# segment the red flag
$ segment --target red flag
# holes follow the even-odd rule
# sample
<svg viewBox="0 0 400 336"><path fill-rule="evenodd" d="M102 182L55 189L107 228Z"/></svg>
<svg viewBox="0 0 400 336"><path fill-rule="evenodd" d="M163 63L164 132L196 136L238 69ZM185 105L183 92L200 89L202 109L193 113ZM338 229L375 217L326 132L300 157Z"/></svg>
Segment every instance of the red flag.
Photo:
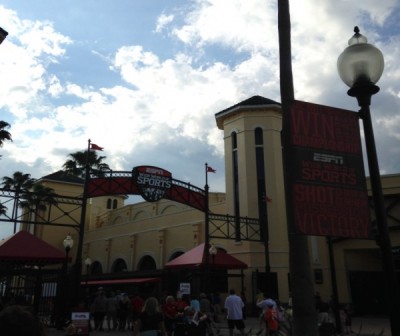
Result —
<svg viewBox="0 0 400 336"><path fill-rule="evenodd" d="M91 146L90 149L102 151L103 149L104 148L97 145L98 144L91 143L90 146Z"/></svg>
<svg viewBox="0 0 400 336"><path fill-rule="evenodd" d="M217 173L216 172L216 170L209 166L207 166L207 172Z"/></svg>

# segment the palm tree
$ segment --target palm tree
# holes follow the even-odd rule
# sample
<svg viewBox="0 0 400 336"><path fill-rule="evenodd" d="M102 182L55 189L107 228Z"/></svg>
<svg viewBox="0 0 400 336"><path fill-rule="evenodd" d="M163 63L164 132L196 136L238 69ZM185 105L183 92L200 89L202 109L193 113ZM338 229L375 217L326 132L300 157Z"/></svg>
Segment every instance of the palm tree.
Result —
<svg viewBox="0 0 400 336"><path fill-rule="evenodd" d="M9 125L7 122L0 120L0 147L2 147L4 143L5 140L12 141L12 138L11 133L10 133L5 129L10 127L10 123Z"/></svg>
<svg viewBox="0 0 400 336"><path fill-rule="evenodd" d="M28 193L24 195L24 200L20 202L22 207L28 207L33 208L38 211L44 211L47 209L47 205L57 204L56 199L57 195L52 188L47 187L38 183L33 185L32 192Z"/></svg>
<svg viewBox="0 0 400 336"><path fill-rule="evenodd" d="M84 178L86 165L87 163L91 169L91 173L98 176L102 175L104 171L110 170L108 164L101 162L107 157L103 156L98 156L95 151L89 151L80 151L73 153L69 154L70 159L66 161L63 165L64 171L65 171L75 176L79 177Z"/></svg>
<svg viewBox="0 0 400 336"><path fill-rule="evenodd" d="M29 213L34 214L34 218L29 220L30 222L37 221L38 216L39 212L46 211L48 206L54 205L58 204L56 199L57 195L52 188L47 187L39 183L34 183L33 187L31 192L24 194L23 199L20 203L20 206L29 210Z"/></svg>
<svg viewBox="0 0 400 336"><path fill-rule="evenodd" d="M22 195L29 192L29 191L33 186L36 180L33 177L32 179L30 174L25 174L19 171L18 171L13 174L12 178L7 176L3 177L2 185L4 189L15 192L15 199L12 212L12 218L14 221L14 233L16 232L16 228L18 220L18 212L19 200Z"/></svg>
<svg viewBox="0 0 400 336"><path fill-rule="evenodd" d="M7 210L7 207L2 204L0 204L0 216L3 215L5 215Z"/></svg>

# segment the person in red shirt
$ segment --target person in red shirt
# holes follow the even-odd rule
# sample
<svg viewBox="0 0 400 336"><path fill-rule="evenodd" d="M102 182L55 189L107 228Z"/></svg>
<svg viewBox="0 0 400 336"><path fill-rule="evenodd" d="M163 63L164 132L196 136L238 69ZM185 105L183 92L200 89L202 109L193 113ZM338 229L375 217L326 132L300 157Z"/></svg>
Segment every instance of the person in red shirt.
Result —
<svg viewBox="0 0 400 336"><path fill-rule="evenodd" d="M186 301L181 293L179 296L178 294L175 303L176 309L178 313L182 313L182 315L183 315L185 307L189 306L189 304L187 300Z"/></svg>
<svg viewBox="0 0 400 336"><path fill-rule="evenodd" d="M277 334L279 327L278 314L277 310L272 303L267 303L267 308L265 312L265 316L267 331L267 335L272 336L277 335Z"/></svg>
<svg viewBox="0 0 400 336"><path fill-rule="evenodd" d="M131 300L132 309L133 319L132 319L134 324L135 322L139 316L139 315L142 311L144 304L144 300L138 295L140 294L135 293Z"/></svg>
<svg viewBox="0 0 400 336"><path fill-rule="evenodd" d="M178 314L177 309L175 303L175 298L172 296L167 296L166 301L164 305L162 310L164 315L165 323L165 327L168 335L172 335L175 328L175 325Z"/></svg>

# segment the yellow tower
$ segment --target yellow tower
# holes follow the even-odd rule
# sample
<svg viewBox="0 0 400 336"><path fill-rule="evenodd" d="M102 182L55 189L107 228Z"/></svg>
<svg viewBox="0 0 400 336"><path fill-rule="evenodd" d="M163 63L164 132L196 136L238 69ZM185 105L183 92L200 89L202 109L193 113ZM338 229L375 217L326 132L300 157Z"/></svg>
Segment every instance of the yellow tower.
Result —
<svg viewBox="0 0 400 336"><path fill-rule="evenodd" d="M281 139L282 117L281 107L279 103L260 96L254 96L220 112L215 115L218 128L224 131L227 208L229 213L239 217L245 217L260 218L261 230L266 240L266 245L238 240L230 244L242 245L240 249L243 253L242 259L248 263L250 271L272 272L276 277L276 283L279 284L278 289L267 288L271 295L275 295L285 301L288 296L288 244L284 194ZM246 276L247 283L253 276Z"/></svg>

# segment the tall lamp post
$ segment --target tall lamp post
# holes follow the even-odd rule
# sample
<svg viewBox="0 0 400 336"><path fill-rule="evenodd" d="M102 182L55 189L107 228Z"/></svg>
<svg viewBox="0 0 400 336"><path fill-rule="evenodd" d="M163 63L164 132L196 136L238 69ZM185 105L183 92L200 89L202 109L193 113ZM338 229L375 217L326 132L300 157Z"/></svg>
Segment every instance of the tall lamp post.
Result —
<svg viewBox="0 0 400 336"><path fill-rule="evenodd" d="M0 27L0 44L4 41L8 34L9 33Z"/></svg>
<svg viewBox="0 0 400 336"><path fill-rule="evenodd" d="M211 266L212 272L210 272L214 274L214 279L211 279L212 283L212 286L211 289L213 293L216 289L216 284L215 286L216 278L214 268L215 268L214 263L215 265L215 258L217 254L218 250L217 249L213 243L210 243L209 254L212 258L212 268Z"/></svg>
<svg viewBox="0 0 400 336"><path fill-rule="evenodd" d="M86 267L86 288L88 284L88 282L89 271L92 261L90 257L87 257L84 262Z"/></svg>
<svg viewBox="0 0 400 336"><path fill-rule="evenodd" d="M382 75L384 67L384 60L381 51L372 45L368 43L366 38L359 33L359 28L355 26L354 30L355 34L350 39L348 43L349 45L338 58L337 66L339 74L344 83L350 87L347 93L352 97L356 97L360 108L359 114L363 122L366 147L375 212L377 229L378 229L377 243L380 247L384 274L385 274L386 285L390 311L390 322L392 335L400 335L400 320L397 315L400 310L400 302L399 291L392 250L388 227L387 218L383 195L376 149L370 111L371 97L379 91L379 87L375 85Z"/></svg>
<svg viewBox="0 0 400 336"><path fill-rule="evenodd" d="M63 241L63 245L66 253L66 256L64 268L64 276L63 297L66 299L64 300L65 306L64 305L65 313L68 313L68 309L70 308L70 304L68 303L70 300L70 289L68 285L68 263L69 253L72 248L74 244L74 242L70 234L69 233Z"/></svg>
<svg viewBox="0 0 400 336"><path fill-rule="evenodd" d="M69 296L68 277L67 279L68 271L68 263L69 253L74 244L74 241L69 233L62 242L65 250L65 258L62 269L60 273L59 282L59 286L57 287L56 302L55 308L56 318L56 326L57 330L62 330L65 325L65 321L67 317L67 311L69 304L68 305L70 294Z"/></svg>
<svg viewBox="0 0 400 336"><path fill-rule="evenodd" d="M213 243L209 244L211 245L209 249L209 254L211 255L213 264L214 264L215 258L216 255L218 251L214 244Z"/></svg>

